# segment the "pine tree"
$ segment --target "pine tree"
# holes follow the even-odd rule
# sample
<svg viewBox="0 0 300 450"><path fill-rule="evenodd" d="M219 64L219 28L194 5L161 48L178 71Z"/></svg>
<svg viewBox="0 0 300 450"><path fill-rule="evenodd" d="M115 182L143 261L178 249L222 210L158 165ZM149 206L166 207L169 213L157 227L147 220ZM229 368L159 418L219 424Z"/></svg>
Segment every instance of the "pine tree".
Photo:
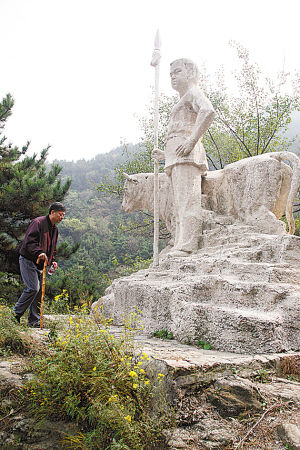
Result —
<svg viewBox="0 0 300 450"><path fill-rule="evenodd" d="M49 146L41 151L40 157L36 153L32 156L27 156L30 141L20 149L7 142L7 138L2 134L7 120L12 113L14 101L9 93L0 103L0 271L18 272L18 251L28 225L33 218L47 214L49 205L55 201L62 201L69 190L71 182L69 178L62 184L59 175L62 169L59 165L53 164L47 172L46 168L46 162Z"/></svg>

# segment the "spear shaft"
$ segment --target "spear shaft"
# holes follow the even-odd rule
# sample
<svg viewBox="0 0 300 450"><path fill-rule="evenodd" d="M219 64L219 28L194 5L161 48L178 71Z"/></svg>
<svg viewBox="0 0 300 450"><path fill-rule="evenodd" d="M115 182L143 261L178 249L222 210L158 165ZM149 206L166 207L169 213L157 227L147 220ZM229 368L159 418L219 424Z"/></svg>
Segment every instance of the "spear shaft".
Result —
<svg viewBox="0 0 300 450"><path fill-rule="evenodd" d="M159 31L157 31L155 38L154 46L155 46L151 64L155 69L155 89L154 112L154 149L158 149L158 134L159 112L159 86L160 52L161 43L160 38ZM159 170L158 172L159 166L158 159L154 157L154 231L153 254L153 266L158 266L159 264L158 248L159 234Z"/></svg>

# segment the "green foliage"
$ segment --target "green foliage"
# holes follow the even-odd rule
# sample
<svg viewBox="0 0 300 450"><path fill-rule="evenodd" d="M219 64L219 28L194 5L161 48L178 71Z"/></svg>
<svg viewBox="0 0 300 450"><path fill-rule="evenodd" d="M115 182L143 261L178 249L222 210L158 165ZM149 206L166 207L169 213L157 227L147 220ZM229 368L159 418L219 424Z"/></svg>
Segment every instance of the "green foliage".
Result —
<svg viewBox="0 0 300 450"><path fill-rule="evenodd" d="M269 152L288 150L294 140L287 138L286 133L291 120L292 112L300 110L299 92L300 86L298 77L290 81L288 73L280 72L276 79L264 78L258 65L250 61L249 52L239 44L232 41L231 45L236 49L238 59L240 63L240 69L235 74L237 94L229 94L225 81L225 75L222 69L218 73L216 86L212 86L204 75L202 79L202 87L214 105L217 115L203 141L209 161L214 168L223 168L225 164L233 162L242 158L249 157Z"/></svg>
<svg viewBox="0 0 300 450"><path fill-rule="evenodd" d="M154 392L158 389L164 375L159 373L152 382L153 374L148 373L147 364L149 357L144 353L134 357L132 350L132 342L128 340L128 333L118 339L109 332L109 321L104 320L99 328L90 318L83 316L78 317L70 316L67 324L54 335L54 340L41 359L40 355L30 361L30 369L36 375L27 384L23 392L23 403L28 411L39 421L49 417L58 420L75 420L83 431L76 436L65 437L63 445L69 448L104 449L109 448L128 448L133 449L154 448L160 437L160 431L170 423L169 413L156 410L156 414L149 414ZM164 404L162 397L159 404Z"/></svg>
<svg viewBox="0 0 300 450"><path fill-rule="evenodd" d="M143 259L138 256L134 259L126 255L123 262L123 265L120 265L116 259L112 262L115 264L114 277L120 277L127 276L131 274L140 270L147 269L148 269L153 260L153 258L145 259Z"/></svg>
<svg viewBox="0 0 300 450"><path fill-rule="evenodd" d="M300 236L300 216L299 213L297 217L295 217L295 234L296 236Z"/></svg>
<svg viewBox="0 0 300 450"><path fill-rule="evenodd" d="M32 341L30 337L25 333L20 333L20 331L23 327L17 323L14 319L14 314L7 305L0 304L0 356L9 356L13 354L28 355L31 351L32 345Z"/></svg>
<svg viewBox="0 0 300 450"><path fill-rule="evenodd" d="M24 287L21 280L20 276L13 274L8 273L0 272L0 302L11 305L15 303L21 294Z"/></svg>
<svg viewBox="0 0 300 450"><path fill-rule="evenodd" d="M197 347L198 347L205 350L211 350L211 345L207 342L201 341L203 340L198 340L197 345L196 343Z"/></svg>
<svg viewBox="0 0 300 450"><path fill-rule="evenodd" d="M7 119L11 114L14 102L9 93L0 103L0 218L0 270L18 273L17 252L29 223L33 218L48 212L49 205L54 201L62 201L69 189L71 182L68 178L63 185L59 177L62 168L54 163L47 172L45 164L49 148L43 149L39 157L35 153L32 157L26 155L29 146L29 142L21 148L13 147L11 143L6 143L6 137L1 135Z"/></svg>
<svg viewBox="0 0 300 450"><path fill-rule="evenodd" d="M163 329L162 330L156 331L153 334L154 337L157 337L161 339L173 340L174 339L173 332L168 332L167 330Z"/></svg>
<svg viewBox="0 0 300 450"><path fill-rule="evenodd" d="M152 255L153 244L151 239L140 236L136 237L129 233L124 232L124 227L120 228L124 223L124 214L119 211L120 207L119 202L112 202L111 208L93 192L89 193L85 191L79 192L71 191L65 202L69 216L59 225L61 238L71 246L80 240L80 246L77 252L67 260L59 261L59 268L46 283L46 292L50 301L64 289L68 291L71 305L79 305L88 298L92 296L94 300L103 295L105 290L110 285L110 280L118 276L127 275L140 268L144 268L150 263L149 259Z"/></svg>

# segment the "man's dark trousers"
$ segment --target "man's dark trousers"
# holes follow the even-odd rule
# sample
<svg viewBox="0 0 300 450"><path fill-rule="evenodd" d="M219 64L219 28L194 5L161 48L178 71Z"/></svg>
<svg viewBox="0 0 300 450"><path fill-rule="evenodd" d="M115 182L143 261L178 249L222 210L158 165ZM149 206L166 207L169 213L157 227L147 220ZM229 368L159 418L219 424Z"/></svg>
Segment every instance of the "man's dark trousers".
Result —
<svg viewBox="0 0 300 450"><path fill-rule="evenodd" d="M28 325L34 325L40 321L39 306L39 302L41 298L42 274L42 270L37 269L37 267L35 263L27 259L22 256L19 257L20 270L23 281L26 287L17 302L14 308L14 313L19 316L22 316L28 307L29 307Z"/></svg>

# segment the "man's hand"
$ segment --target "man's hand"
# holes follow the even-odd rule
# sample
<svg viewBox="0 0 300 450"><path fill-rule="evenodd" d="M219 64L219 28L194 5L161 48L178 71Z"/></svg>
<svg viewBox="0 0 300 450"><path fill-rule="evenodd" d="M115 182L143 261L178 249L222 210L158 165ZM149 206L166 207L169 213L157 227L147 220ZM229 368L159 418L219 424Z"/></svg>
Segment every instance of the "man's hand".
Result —
<svg viewBox="0 0 300 450"><path fill-rule="evenodd" d="M161 160L165 159L165 153L159 149L154 149L151 154L152 159Z"/></svg>
<svg viewBox="0 0 300 450"><path fill-rule="evenodd" d="M183 144L179 145L176 150L176 154L178 157L183 156L188 156L193 149L195 145L195 143L194 142L189 140Z"/></svg>
<svg viewBox="0 0 300 450"><path fill-rule="evenodd" d="M38 264L40 260L43 260L47 262L45 263L48 263L48 259L46 253L42 253L38 256L37 261L36 263Z"/></svg>

